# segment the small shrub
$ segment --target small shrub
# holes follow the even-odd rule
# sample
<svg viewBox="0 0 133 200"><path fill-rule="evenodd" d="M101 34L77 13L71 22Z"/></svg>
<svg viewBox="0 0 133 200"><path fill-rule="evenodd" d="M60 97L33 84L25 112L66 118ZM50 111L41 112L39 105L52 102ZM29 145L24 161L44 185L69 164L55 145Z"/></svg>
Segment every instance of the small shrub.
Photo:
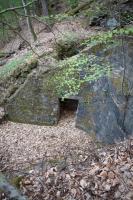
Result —
<svg viewBox="0 0 133 200"><path fill-rule="evenodd" d="M65 60L61 61L60 62L59 67L61 68L59 69L58 69L52 77L52 83L56 89L57 92L59 96L63 98L67 98L72 95L77 95L79 92L82 84L89 83L93 81L97 80L101 77L105 75L109 76L111 73L111 67L109 63L103 60L105 59L101 58L100 58L94 55L79 54Z"/></svg>

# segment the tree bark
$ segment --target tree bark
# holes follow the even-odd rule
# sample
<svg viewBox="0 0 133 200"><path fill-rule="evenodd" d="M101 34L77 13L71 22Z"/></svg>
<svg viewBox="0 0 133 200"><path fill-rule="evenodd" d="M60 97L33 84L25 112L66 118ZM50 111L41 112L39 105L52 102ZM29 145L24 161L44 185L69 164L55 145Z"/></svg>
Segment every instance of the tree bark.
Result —
<svg viewBox="0 0 133 200"><path fill-rule="evenodd" d="M41 16L42 14L42 10L41 6L42 8L40 0L36 1L38 2L35 2L35 7L34 11L37 16Z"/></svg>
<svg viewBox="0 0 133 200"><path fill-rule="evenodd" d="M42 7L42 13L44 16L48 16L48 4L47 0L40 0Z"/></svg>
<svg viewBox="0 0 133 200"><path fill-rule="evenodd" d="M38 40L37 39L37 36L32 25L32 24L31 20L29 16L30 16L30 11L28 5L26 8L25 5L27 4L27 0L22 0L22 3L24 7L25 15L29 17L27 17L27 22L29 30L32 36L34 41Z"/></svg>

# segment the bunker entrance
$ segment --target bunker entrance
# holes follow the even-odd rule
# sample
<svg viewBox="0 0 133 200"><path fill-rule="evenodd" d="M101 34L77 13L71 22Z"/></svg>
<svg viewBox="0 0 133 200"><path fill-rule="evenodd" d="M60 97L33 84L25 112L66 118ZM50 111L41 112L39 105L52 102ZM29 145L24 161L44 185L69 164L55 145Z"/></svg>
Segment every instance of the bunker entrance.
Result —
<svg viewBox="0 0 133 200"><path fill-rule="evenodd" d="M72 114L75 115L78 107L78 100L72 99L63 99L65 100L59 99L60 103L60 113L61 117L68 114Z"/></svg>

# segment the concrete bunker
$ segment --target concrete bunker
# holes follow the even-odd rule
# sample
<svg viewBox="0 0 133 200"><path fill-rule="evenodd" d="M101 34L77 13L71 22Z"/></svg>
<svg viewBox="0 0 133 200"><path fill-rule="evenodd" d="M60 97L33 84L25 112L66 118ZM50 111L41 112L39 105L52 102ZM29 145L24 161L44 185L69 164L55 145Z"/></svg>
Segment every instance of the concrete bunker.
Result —
<svg viewBox="0 0 133 200"><path fill-rule="evenodd" d="M68 109L76 111L76 127L80 128L91 135L99 141L106 143L114 143L115 141L122 140L126 137L133 134L133 96L130 92L130 97L127 103L126 95L130 90L131 92L130 88L133 88L133 44L132 40L125 44L126 52L127 52L125 81L126 85L124 89L124 94L121 88L121 84L123 80L123 74L124 70L122 62L122 57L121 46L113 51L111 49L111 55L105 55L105 57L113 66L111 72L111 76L105 75L101 76L97 79L86 84L81 86L80 91L78 95L61 101L60 96L57 92L55 85L52 80L53 74L58 72L60 68L50 68L50 67L43 72L41 71L37 71L31 74L30 75L22 86L9 98L5 108L9 120L17 122L51 126L52 125L56 125L60 119L61 114L62 110Z"/></svg>
<svg viewBox="0 0 133 200"><path fill-rule="evenodd" d="M63 99L59 98L60 113L60 118L64 116L64 114L69 113L70 113L76 116L77 111L79 102L77 99L67 98Z"/></svg>

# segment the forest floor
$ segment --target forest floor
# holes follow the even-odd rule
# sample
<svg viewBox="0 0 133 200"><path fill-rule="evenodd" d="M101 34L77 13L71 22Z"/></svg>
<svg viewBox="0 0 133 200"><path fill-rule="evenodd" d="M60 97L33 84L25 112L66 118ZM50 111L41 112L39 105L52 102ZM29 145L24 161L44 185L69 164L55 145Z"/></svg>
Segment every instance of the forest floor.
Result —
<svg viewBox="0 0 133 200"><path fill-rule="evenodd" d="M21 192L29 197L30 200L81 200L104 200L133 200L133 141L132 139L113 145L104 146L92 140L89 135L75 127L75 113L71 111L64 111L62 116L57 126L41 126L9 122L5 122L0 125L0 168L10 179L12 184L20 188ZM1 196L1 200L9 199Z"/></svg>
<svg viewBox="0 0 133 200"><path fill-rule="evenodd" d="M117 144L104 146L92 140L89 135L75 127L75 113L71 111L67 112L65 110L57 126L39 126L26 124L22 124L10 122L4 122L0 127L0 168L10 179L11 183L20 189L22 193L29 197L30 200L99 200L133 200L133 140L131 139ZM10 200L3 196L0 200Z"/></svg>
<svg viewBox="0 0 133 200"><path fill-rule="evenodd" d="M26 124L22 124L10 122L6 122L0 125L0 145L1 153L3 150L5 157L9 160L3 168L18 170L26 167L30 167L30 165L35 163L38 160L43 159L44 156L53 157L61 157L66 154L72 149L80 153L81 149L83 151L89 147L91 143L90 137L82 131L75 127L75 119L74 113L70 111L68 112L64 111L64 114L59 122L58 126L41 126Z"/></svg>
<svg viewBox="0 0 133 200"><path fill-rule="evenodd" d="M21 192L29 197L30 200L113 200L133 200L133 141L132 139L113 145L104 146L95 142L84 132L76 128L75 127L75 113L71 112L64 112L58 126L48 127L25 124L21 124L10 122L5 122L0 125L0 170L6 173L12 180L11 182L15 185L20 188ZM79 21L63 23L54 25L53 32L41 31L44 27L36 24L36 31L38 31L38 42L34 44L34 46L38 53L45 52L53 52L54 34L58 37L67 31L75 32L83 38L96 34L101 29L91 28L84 29ZM15 54L9 59L16 58L26 53L30 48L23 46L23 43L17 36L2 49L4 51L15 51ZM22 33L29 42L32 39L24 27ZM5 199L1 195L0 199Z"/></svg>

